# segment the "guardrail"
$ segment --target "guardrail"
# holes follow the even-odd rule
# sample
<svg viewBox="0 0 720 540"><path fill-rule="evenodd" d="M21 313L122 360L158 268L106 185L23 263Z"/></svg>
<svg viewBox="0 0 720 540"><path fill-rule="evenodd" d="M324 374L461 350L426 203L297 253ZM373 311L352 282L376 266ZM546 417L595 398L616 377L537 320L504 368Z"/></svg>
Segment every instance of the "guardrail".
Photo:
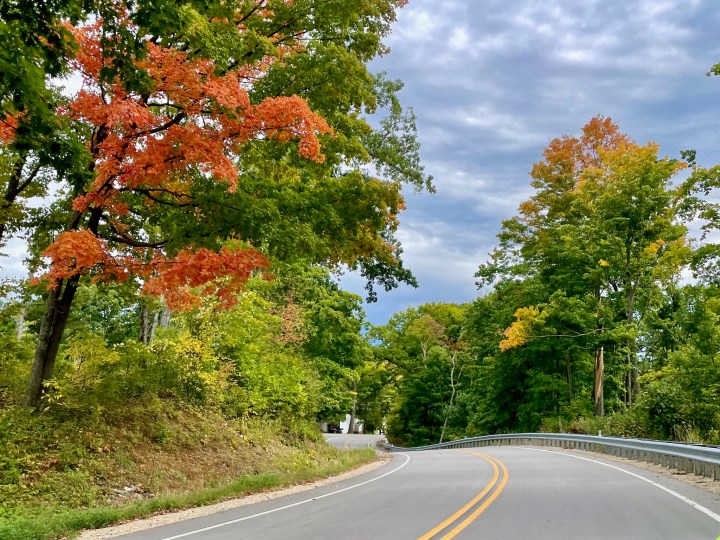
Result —
<svg viewBox="0 0 720 540"><path fill-rule="evenodd" d="M700 445L647 440L586 435L543 433L526 433L493 435L469 438L420 447L405 448L386 445L388 451L413 451L455 448L471 448L487 446L514 445L531 445L583 450L603 453L638 461L643 461L716 480L720 480L720 448Z"/></svg>

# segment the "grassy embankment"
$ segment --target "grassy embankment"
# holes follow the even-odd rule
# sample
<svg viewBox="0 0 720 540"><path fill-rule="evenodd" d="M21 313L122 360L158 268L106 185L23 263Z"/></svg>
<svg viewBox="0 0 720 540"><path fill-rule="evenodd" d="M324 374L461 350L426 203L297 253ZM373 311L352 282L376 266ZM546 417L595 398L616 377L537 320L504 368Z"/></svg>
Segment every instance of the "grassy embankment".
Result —
<svg viewBox="0 0 720 540"><path fill-rule="evenodd" d="M86 528L96 528L161 512L208 504L224 499L303 482L336 474L373 459L373 450L339 451L327 446L312 424L285 425L278 422L233 422L213 413L155 399L127 406L113 412L97 411L90 416L48 411L41 414L32 414L25 409L13 408L0 411L0 537L4 540L23 540L61 538Z"/></svg>

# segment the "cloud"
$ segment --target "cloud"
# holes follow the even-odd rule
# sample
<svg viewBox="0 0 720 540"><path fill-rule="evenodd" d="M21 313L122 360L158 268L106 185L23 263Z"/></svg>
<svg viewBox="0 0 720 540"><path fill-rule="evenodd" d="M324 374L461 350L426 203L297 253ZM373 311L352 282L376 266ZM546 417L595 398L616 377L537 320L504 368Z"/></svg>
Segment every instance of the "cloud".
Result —
<svg viewBox="0 0 720 540"><path fill-rule="evenodd" d="M628 135L642 143L656 140L666 154L676 158L680 149L696 148L702 164L720 163L720 116L715 112L720 80L704 75L720 59L716 23L720 18L720 3L704 1L657 0L515 1L486 0L479 2L413 0L402 10L388 42L393 52L372 65L405 82L401 100L415 109L424 166L435 178L437 195L409 195L399 235L404 244L406 261L421 280L421 289L381 294L380 301L398 307L415 298L415 303L443 297L453 301L463 294L468 301L474 297L474 272L495 244L501 221L515 214L518 204L531 195L528 172L550 139L566 133L577 134L590 117L600 114L612 117ZM376 314L388 308L372 308Z"/></svg>
<svg viewBox="0 0 720 540"><path fill-rule="evenodd" d="M27 250L25 242L20 238L10 238L6 245L0 249L0 278L16 278L21 279L27 276L28 271L23 262Z"/></svg>
<svg viewBox="0 0 720 540"><path fill-rule="evenodd" d="M467 49L470 44L470 38L467 31L465 27L459 27L453 29L451 33L450 39L448 41L448 45L451 50L458 51L463 51Z"/></svg>
<svg viewBox="0 0 720 540"><path fill-rule="evenodd" d="M407 193L407 209L402 215L399 236L404 245L406 262L421 282L420 290L407 287L380 295L379 303L367 308L372 321L381 324L394 311L429 301L470 301L476 296L473 274L497 243L501 222L515 214L518 204L531 195L528 172L550 140L565 133L576 134L594 114L610 116L637 142L656 141L670 157L677 157L680 149L696 148L701 165L720 163L720 115L717 108L720 79L704 75L720 58L720 41L717 36L720 3L707 0L543 0L482 0L412 0L401 10L387 42L392 52L371 64L372 71L383 71L405 83L400 100L415 109L423 165L435 178L437 195ZM364 288L360 277L348 275L342 282L361 294Z"/></svg>

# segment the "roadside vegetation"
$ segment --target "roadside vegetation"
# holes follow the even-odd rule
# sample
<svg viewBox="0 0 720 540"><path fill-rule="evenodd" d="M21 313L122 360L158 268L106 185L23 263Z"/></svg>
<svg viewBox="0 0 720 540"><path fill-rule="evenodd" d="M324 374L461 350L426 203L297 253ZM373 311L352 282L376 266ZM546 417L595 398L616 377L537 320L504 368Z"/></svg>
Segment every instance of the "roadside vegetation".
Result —
<svg viewBox="0 0 720 540"><path fill-rule="evenodd" d="M370 60L389 51L382 42L404 1L318 2L314 0L168 1L53 1L0 3L0 252L23 242L29 275L0 281L0 538L52 538L77 529L329 474L371 459L372 451L342 453L327 448L320 436L321 423L336 424L357 406L362 382L373 374L372 350L364 335L362 298L339 289L335 273L347 268L364 277L369 300L401 283L416 285L395 235L404 206L403 187L432 191L433 185L420 164L414 114L397 100L403 84L368 70ZM368 420L379 426L382 410Z"/></svg>
<svg viewBox="0 0 720 540"><path fill-rule="evenodd" d="M572 432L720 444L720 290L718 286L718 245L711 241L717 234L720 207L715 203L720 182L720 167L704 168L696 165L694 151L684 151L676 158L662 157L656 144L637 144L608 118L596 117L587 122L579 136L563 136L552 140L530 172L534 194L520 205L516 216L502 223L498 246L476 274L481 297L466 304L428 304L396 313L386 326L374 329L376 359L384 359L394 403L388 415L388 439L400 445L421 445L461 437L510 432ZM700 233L693 239L690 228Z"/></svg>
<svg viewBox="0 0 720 540"><path fill-rule="evenodd" d="M53 538L87 527L96 527L157 512L197 505L337 473L374 458L374 451L348 452L328 448L320 433L318 421L339 421L351 407L351 385L369 349L359 333L362 320L357 309L360 299L336 289L321 271L309 272L315 300L323 300L323 308L303 306L297 294L291 308L271 303L261 296L274 296L282 286L282 279L252 281L231 310L217 310L210 306L174 316L171 322L154 330L154 338L148 345L138 341L139 311L107 300L114 296L91 285L82 288L51 384L47 384L40 410L22 405L33 347L32 309L25 314L27 327L20 341L16 335L18 303L8 303L1 312L4 327L0 357L0 449L0 538ZM333 317L347 328L344 334L333 327L332 339L344 339L344 354L308 339L307 332L320 339L324 332L311 324L321 314ZM112 327L112 336L103 331Z"/></svg>
<svg viewBox="0 0 720 540"><path fill-rule="evenodd" d="M3 478L0 487L0 537L9 540L24 540L67 537L85 528L97 528L158 513L205 505L227 499L301 483L339 473L375 458L374 450L342 451L329 447L319 435L315 423L280 425L275 422L237 422L203 410L191 410L176 401L141 401L127 406L122 414L66 418L63 411L48 412L40 418L27 419L23 410L7 410L2 413L2 446L13 451L3 457Z"/></svg>

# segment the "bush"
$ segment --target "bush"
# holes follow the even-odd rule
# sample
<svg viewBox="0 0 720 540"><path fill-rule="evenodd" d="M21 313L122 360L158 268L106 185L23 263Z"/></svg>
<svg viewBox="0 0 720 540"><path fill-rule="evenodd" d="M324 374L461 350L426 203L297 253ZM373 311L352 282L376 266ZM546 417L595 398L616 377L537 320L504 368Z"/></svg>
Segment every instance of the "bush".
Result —
<svg viewBox="0 0 720 540"><path fill-rule="evenodd" d="M4 329L0 326L0 408L20 404L23 400L29 379L30 369L34 353L34 345L30 336L24 336L19 342L14 333L5 333Z"/></svg>
<svg viewBox="0 0 720 540"><path fill-rule="evenodd" d="M583 417L576 420L571 423L571 430L580 433L596 435L601 431L604 436L635 438L649 438L649 432L642 413L635 407L625 412L617 413L602 417Z"/></svg>

